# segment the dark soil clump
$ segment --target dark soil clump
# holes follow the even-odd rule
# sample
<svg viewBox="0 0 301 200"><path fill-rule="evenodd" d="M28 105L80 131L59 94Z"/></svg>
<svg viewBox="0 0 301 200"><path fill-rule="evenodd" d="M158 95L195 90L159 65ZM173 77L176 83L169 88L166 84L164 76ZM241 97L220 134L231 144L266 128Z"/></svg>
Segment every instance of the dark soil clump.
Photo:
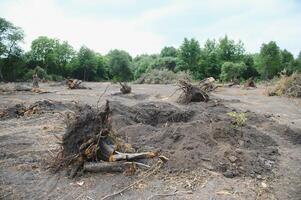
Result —
<svg viewBox="0 0 301 200"><path fill-rule="evenodd" d="M226 177L245 176L255 177L258 175L268 175L277 165L278 149L277 144L272 138L253 126L255 124L260 125L261 121L252 121L249 126L247 121L241 128L235 126L231 117L226 114L232 110L220 103L210 103L195 104L186 108L180 108L170 104L160 102L144 103L140 103L130 107L121 104L117 102L111 102L113 127L119 136L139 150L148 150L159 149L170 158L166 168L170 171L184 171L202 167L223 173ZM248 113L247 117L251 120L262 117L252 113Z"/></svg>
<svg viewBox="0 0 301 200"><path fill-rule="evenodd" d="M6 109L0 110L0 119L7 119L20 117L24 116L28 116L34 114L41 114L45 112L64 111L69 109L70 110L75 110L77 105L69 103L68 104L64 104L61 102L48 100L44 100L42 101L38 101L28 106L26 106L23 104L17 104L14 106L10 107Z"/></svg>

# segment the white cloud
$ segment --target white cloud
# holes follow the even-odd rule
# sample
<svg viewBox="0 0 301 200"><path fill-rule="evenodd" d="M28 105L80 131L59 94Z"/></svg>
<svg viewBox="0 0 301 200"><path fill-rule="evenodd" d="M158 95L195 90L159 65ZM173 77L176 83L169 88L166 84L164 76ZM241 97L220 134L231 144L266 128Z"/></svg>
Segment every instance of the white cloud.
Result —
<svg viewBox="0 0 301 200"><path fill-rule="evenodd" d="M151 32L144 31L141 27L136 26L133 21L118 19L120 20L98 20L89 18L81 17L76 18L69 16L55 4L50 0L46 0L42 1L38 0L28 0L20 1L9 2L6 6L5 11L7 9L6 18L15 24L23 28L26 34L25 44L25 48L28 49L32 40L41 35L58 38L62 40L66 40L72 44L77 49L83 44L93 49L102 53L106 53L113 48L123 49L128 51L134 55L142 53L153 53L158 52L163 45L163 37Z"/></svg>
<svg viewBox="0 0 301 200"><path fill-rule="evenodd" d="M106 53L111 49L117 48L126 50L133 55L145 53L154 53L159 52L161 48L169 43L180 45L174 35L179 34L179 37L197 37L202 44L207 38L218 38L227 34L231 38L236 40L241 39L246 45L247 50L253 52L258 51L262 43L274 40L279 44L281 48L286 48L297 55L300 50L301 42L299 38L301 34L301 25L300 27L301 15L296 10L296 1L292 0L243 0L212 0L206 1L184 0L173 0L167 1L160 6L144 9L130 16L117 15L112 17L102 17L102 13L96 13L97 17L94 15L82 14L74 16L70 14L70 10L67 3L63 7L59 1L49 0L8 0L0 10L3 16L24 29L26 36L26 42L25 47L28 49L32 40L41 35L58 38L62 40L67 40L77 49L83 44L101 53ZM113 9L116 6L128 8L136 4L146 2L139 0L91 0L89 6L108 6ZM178 19L189 15L190 13L194 13L193 19L184 19L192 22L187 28L185 21L177 24ZM71 3L76 4L75 8L81 9L80 5L85 5L88 1L80 0L75 0ZM180 30L185 25L185 30L178 34L175 29ZM206 23L207 16L211 23ZM160 31L163 27L166 32ZM173 25L169 24L172 20Z"/></svg>
<svg viewBox="0 0 301 200"><path fill-rule="evenodd" d="M247 51L252 52L258 52L263 42L276 41L281 48L286 48L296 55L300 52L301 42L299 38L301 33L301 28L300 24L301 18L301 14L294 12L295 6L294 1L266 0L267 1L256 0L254 1L244 1L244 3L241 7L242 12L234 12L235 14L223 17L206 27L200 27L198 31L199 35L198 39L205 43L205 38L220 38L227 34L231 38L237 40L242 40L245 44ZM232 4L236 0L231 0Z"/></svg>

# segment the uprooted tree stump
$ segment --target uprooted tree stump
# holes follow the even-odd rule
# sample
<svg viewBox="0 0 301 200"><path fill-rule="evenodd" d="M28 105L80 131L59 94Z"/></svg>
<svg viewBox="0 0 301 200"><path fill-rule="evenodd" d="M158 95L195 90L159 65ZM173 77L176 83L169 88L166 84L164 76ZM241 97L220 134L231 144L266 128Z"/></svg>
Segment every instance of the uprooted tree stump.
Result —
<svg viewBox="0 0 301 200"><path fill-rule="evenodd" d="M82 81L77 79L68 79L67 81L67 85L69 89L92 89L87 87L83 85L82 86Z"/></svg>
<svg viewBox="0 0 301 200"><path fill-rule="evenodd" d="M33 77L33 84L32 88L39 88L39 78L37 74L34 74Z"/></svg>
<svg viewBox="0 0 301 200"><path fill-rule="evenodd" d="M108 100L105 105L98 110L96 110L87 105L80 107L74 118L72 120L68 120L67 128L62 140L62 151L58 153L57 159L54 164L55 171L65 167L69 168L70 172L70 177L74 177L78 171L109 171L114 172L122 170L127 165L119 161L135 161L135 160L151 158L159 156L158 152L150 152L134 153L120 152L127 144L122 141L113 134L111 127L111 113ZM104 162L114 162L118 161L119 164L113 164L109 168L110 164L104 164ZM89 162L102 162L97 165L93 165Z"/></svg>
<svg viewBox="0 0 301 200"><path fill-rule="evenodd" d="M119 82L120 86L121 86L120 91L122 94L126 94L131 93L131 88L128 84L127 86L127 83L125 83Z"/></svg>
<svg viewBox="0 0 301 200"><path fill-rule="evenodd" d="M200 87L202 91L209 92L213 91L219 86L217 86L214 84L215 80L213 77L208 77L210 78L206 78L200 81L199 83L199 87Z"/></svg>
<svg viewBox="0 0 301 200"><path fill-rule="evenodd" d="M177 101L178 101L178 103L186 104L192 102L200 102L202 101L207 102L209 99L209 97L206 91L199 87L191 84L184 80L180 80L178 83L179 89L183 90L182 91L182 92Z"/></svg>
<svg viewBox="0 0 301 200"><path fill-rule="evenodd" d="M248 88L251 87L256 88L256 85L253 79L251 78L250 78L245 82L244 87L244 88Z"/></svg>

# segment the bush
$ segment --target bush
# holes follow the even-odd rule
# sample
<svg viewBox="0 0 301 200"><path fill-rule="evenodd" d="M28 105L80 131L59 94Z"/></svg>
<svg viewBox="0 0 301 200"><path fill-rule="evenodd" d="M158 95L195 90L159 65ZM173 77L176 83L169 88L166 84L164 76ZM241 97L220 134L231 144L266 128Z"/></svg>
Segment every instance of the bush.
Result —
<svg viewBox="0 0 301 200"><path fill-rule="evenodd" d="M53 74L48 76L51 76L49 77L51 78L46 80L58 81L62 81L65 79L60 75Z"/></svg>
<svg viewBox="0 0 301 200"><path fill-rule="evenodd" d="M24 77L25 80L32 80L33 75L36 74L37 74L40 79L43 79L50 80L48 79L52 77L49 77L49 76L44 69L38 66L34 69L32 69L27 72Z"/></svg>
<svg viewBox="0 0 301 200"><path fill-rule="evenodd" d="M226 62L222 65L220 77L222 81L237 81L240 77L241 79L243 74L247 68L245 64L243 62L237 63L230 62Z"/></svg>
<svg viewBox="0 0 301 200"><path fill-rule="evenodd" d="M141 76L144 77L144 82L142 83L151 84L168 84L175 83L179 80L181 79L185 79L190 81L192 80L192 76L189 74L183 71L176 73L166 69L161 70L155 69L154 69L146 73Z"/></svg>

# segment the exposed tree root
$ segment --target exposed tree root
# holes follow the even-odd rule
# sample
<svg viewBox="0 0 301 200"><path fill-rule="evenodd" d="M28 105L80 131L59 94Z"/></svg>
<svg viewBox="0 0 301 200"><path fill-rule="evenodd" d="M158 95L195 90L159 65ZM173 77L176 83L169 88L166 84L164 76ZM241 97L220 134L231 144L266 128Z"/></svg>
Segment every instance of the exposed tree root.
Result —
<svg viewBox="0 0 301 200"><path fill-rule="evenodd" d="M179 96L178 101L178 102L183 104L187 104L191 102L198 102L202 101L207 102L209 99L209 97L206 91L197 86L191 84L184 80L180 80L178 83L178 87L182 90L182 94Z"/></svg>

